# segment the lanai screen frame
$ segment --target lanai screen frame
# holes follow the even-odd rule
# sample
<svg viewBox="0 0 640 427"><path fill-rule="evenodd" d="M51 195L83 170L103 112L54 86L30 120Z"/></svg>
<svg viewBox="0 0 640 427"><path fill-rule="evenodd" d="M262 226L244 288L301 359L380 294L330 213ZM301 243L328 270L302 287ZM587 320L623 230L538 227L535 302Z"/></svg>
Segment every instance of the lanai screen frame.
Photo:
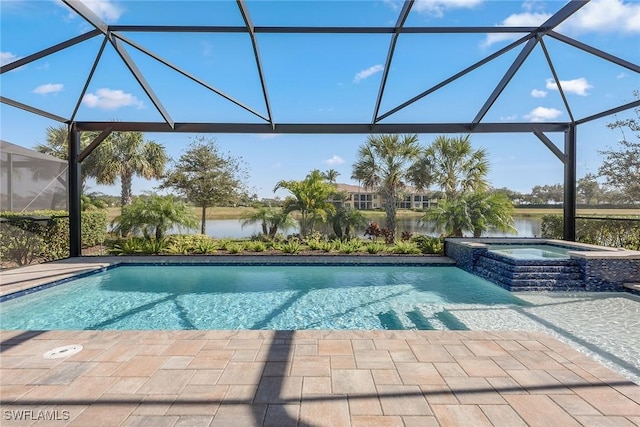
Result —
<svg viewBox="0 0 640 427"><path fill-rule="evenodd" d="M70 257L81 257L81 163L112 131L126 131L184 133L302 134L389 134L412 133L420 134L483 133L533 133L564 165L563 239L575 242L576 192L576 165L577 131L579 125L640 106L640 99L581 119L574 118L544 42L544 37L550 37L639 74L640 66L558 33L554 29L590 1L588 0L571 0L539 27L403 27L415 0L405 0L395 25L391 27L332 27L302 26L296 27L254 26L245 0L235 0L244 21L245 26L202 26L108 25L79 0L61 0L95 28L93 30L0 67L1 74L97 36L103 36L103 42L73 112L68 119L2 96L0 102L69 125L69 195ZM256 33L289 34L390 34L391 38L371 123L276 123L273 119ZM205 82L154 54L125 36L126 32L178 33L182 32L247 33L250 37L267 113L266 117L237 101ZM387 112L380 114L380 108L397 40L400 34L419 34L520 33L521 38ZM174 70L262 119L266 123L175 123L133 60L122 46L123 41ZM467 123L402 123L384 124L379 122L411 104L434 92L507 52L524 44L524 46L473 120ZM75 117L107 42L112 45L165 121L161 122L118 122L76 121ZM570 122L542 123L482 123L483 118L538 43L541 47L570 118ZM80 147L80 134L85 131L100 131L99 136L83 151ZM564 132L564 150L559 149L545 134L549 132Z"/></svg>

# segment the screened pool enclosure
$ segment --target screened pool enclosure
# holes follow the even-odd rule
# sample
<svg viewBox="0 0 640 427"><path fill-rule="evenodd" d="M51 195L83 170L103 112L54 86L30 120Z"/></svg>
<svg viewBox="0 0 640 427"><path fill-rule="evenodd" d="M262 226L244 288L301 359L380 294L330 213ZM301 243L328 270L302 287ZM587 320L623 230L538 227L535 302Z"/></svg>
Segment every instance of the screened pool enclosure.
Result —
<svg viewBox="0 0 640 427"><path fill-rule="evenodd" d="M576 153L580 143L579 132L582 125L639 107L640 101L618 102L603 110L591 111L583 100L573 102L564 83L578 73L555 65L569 52L577 52L627 75L637 82L640 75L637 52L613 54L566 34L563 23L582 22L581 11L590 6L588 1L550 2L548 14L530 13L540 21L533 25L514 25L506 18L502 24L484 21L473 9L457 11L451 26L420 18L428 7L448 7L446 2L398 1L345 1L299 2L273 1L119 2L130 11L119 23L111 23L95 5L77 0L62 0L70 15L83 21L81 33L76 26L59 34L60 41L50 42L51 36L42 31L32 51L21 54L1 67L3 108L17 109L69 126L68 191L71 257L81 255L80 213L80 170L83 160L113 131L227 134L372 134L395 133L438 134L533 134L564 166L564 239L575 240L576 193ZM322 84L312 79L300 81L279 63L323 60L328 69L341 68L341 58L356 52L339 51L339 39L358 42L361 52L371 52L381 63L369 71L380 73L377 91L368 94L369 104L355 103L347 95L335 95L340 113L329 121L306 105L305 87ZM11 84L13 77L28 65L83 47L83 56L62 64L75 74L74 102L63 109L21 98L19 88ZM502 120L492 109L510 89L510 84L522 68L538 75L560 96L564 121ZM248 55L231 58L228 67L238 67L237 77L224 86L243 94L244 102L219 88L211 72L194 72L168 59L164 47L182 39L185 50L194 41L189 37L203 34L245 50ZM83 108L98 69L121 67L151 106L144 111L130 111L131 116ZM476 88L487 88L486 93L472 92L460 103L475 109L465 118L459 112L415 107L430 99L446 95L448 88L477 75ZM167 86L189 83L194 92L185 90L185 100L219 106L212 114L202 111L195 116L185 116L176 100L165 95ZM427 55L434 55L430 65L397 78L419 82L420 89L409 95L397 89L394 73L402 73L401 61L409 64ZM289 84L299 84L300 106L295 113L284 112L291 101L282 98L282 88ZM37 28L8 28L5 24L2 36L6 44ZM80 150L80 134L89 131L100 133L85 150ZM485 8L514 7L514 2L486 2ZM482 71L499 61L503 66L499 74ZM162 79L150 78L150 64L162 71ZM407 40L419 40L419 49L407 50ZM32 8L61 7L43 2L33 2ZM302 6L317 8L318 13L299 13ZM444 36L456 36L451 45L441 43ZM482 39L493 41L482 49L476 48ZM440 55L447 49L459 51L459 55ZM573 68L580 71L583 65L575 61Z"/></svg>

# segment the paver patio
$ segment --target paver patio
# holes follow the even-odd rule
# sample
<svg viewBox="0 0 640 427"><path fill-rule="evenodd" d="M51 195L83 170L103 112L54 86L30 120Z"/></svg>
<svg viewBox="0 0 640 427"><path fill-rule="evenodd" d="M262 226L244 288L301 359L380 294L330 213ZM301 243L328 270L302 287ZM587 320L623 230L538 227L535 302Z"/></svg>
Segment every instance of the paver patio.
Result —
<svg viewBox="0 0 640 427"><path fill-rule="evenodd" d="M0 356L2 425L138 426L361 426L500 425L505 426L640 425L640 387L544 333L455 331L314 331L1 331L2 349ZM45 351L69 344L82 344L82 352L60 359L43 359ZM53 417L58 420L36 418Z"/></svg>
<svg viewBox="0 0 640 427"><path fill-rule="evenodd" d="M640 426L640 386L544 333L515 331L490 332L472 331L0 331L0 389L2 425L141 426L433 426L520 426ZM43 359L44 352L73 343L84 346L80 353L57 359ZM12 286L32 286L39 281L33 268L28 279L16 280ZM42 274L54 275L51 264L48 269L40 268ZM66 275L70 262L60 264Z"/></svg>

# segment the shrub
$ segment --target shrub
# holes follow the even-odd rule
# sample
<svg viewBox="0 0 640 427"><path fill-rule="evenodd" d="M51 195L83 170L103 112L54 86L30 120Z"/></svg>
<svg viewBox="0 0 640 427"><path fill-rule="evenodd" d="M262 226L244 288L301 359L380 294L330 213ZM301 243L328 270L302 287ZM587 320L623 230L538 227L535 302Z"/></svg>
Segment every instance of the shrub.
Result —
<svg viewBox="0 0 640 427"><path fill-rule="evenodd" d="M397 241L394 245L391 250L393 253L400 254L418 254L422 252L415 243L410 241Z"/></svg>
<svg viewBox="0 0 640 427"><path fill-rule="evenodd" d="M26 213L3 212L0 216L7 220L0 223L0 258L12 261L19 265L26 265L40 259L47 261L69 257L69 224L68 213L64 211L41 210ZM103 210L81 212L81 231L83 247L88 247L103 243L107 234L107 213ZM43 221L33 221L34 218L43 217Z"/></svg>
<svg viewBox="0 0 640 427"><path fill-rule="evenodd" d="M287 242L283 244L282 243L281 250L282 252L290 254L295 254L300 252L301 248L301 247L300 243L296 240L291 240Z"/></svg>
<svg viewBox="0 0 640 427"><path fill-rule="evenodd" d="M150 254L157 254L168 251L168 247L167 243L165 239L144 239L142 246L142 252Z"/></svg>
<svg viewBox="0 0 640 427"><path fill-rule="evenodd" d="M307 241L307 246L312 250L322 250L324 242L318 239L311 239Z"/></svg>
<svg viewBox="0 0 640 427"><path fill-rule="evenodd" d="M415 243L422 253L429 254L444 254L444 240L440 238L428 236L419 235L412 237L411 241Z"/></svg>
<svg viewBox="0 0 640 427"><path fill-rule="evenodd" d="M238 243L232 242L225 246L227 251L231 254L237 254L242 253L244 249L244 245Z"/></svg>
<svg viewBox="0 0 640 427"><path fill-rule="evenodd" d="M111 248L109 252L116 255L125 255L138 254L142 253L143 249L144 241L139 238L133 237L116 244Z"/></svg>
<svg viewBox="0 0 640 427"><path fill-rule="evenodd" d="M582 218L576 220L576 241L586 243L609 247L622 247L632 250L640 250L640 221L636 221L627 219L588 219ZM542 217L541 231L542 237L546 238L559 239L563 239L563 218L559 215L546 215Z"/></svg>
<svg viewBox="0 0 640 427"><path fill-rule="evenodd" d="M246 249L253 252L263 252L266 250L266 246L264 242L260 241L255 241L251 242L247 242L245 245Z"/></svg>
<svg viewBox="0 0 640 427"><path fill-rule="evenodd" d="M361 249L361 244L357 239L353 239L348 241L336 241L336 250L341 253L348 254L360 251Z"/></svg>
<svg viewBox="0 0 640 427"><path fill-rule="evenodd" d="M366 252L370 254L375 254L386 251L386 245L382 243L378 242L371 242L365 245L365 247Z"/></svg>

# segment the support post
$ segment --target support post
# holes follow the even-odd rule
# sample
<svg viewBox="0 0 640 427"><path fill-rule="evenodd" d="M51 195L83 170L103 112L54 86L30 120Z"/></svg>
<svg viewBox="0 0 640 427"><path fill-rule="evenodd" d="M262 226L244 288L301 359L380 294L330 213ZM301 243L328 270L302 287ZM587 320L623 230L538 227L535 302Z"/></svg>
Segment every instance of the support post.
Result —
<svg viewBox="0 0 640 427"><path fill-rule="evenodd" d="M563 239L569 241L576 241L576 147L576 126L572 123L569 128L565 133L564 148L565 159L564 166L564 192L563 215Z"/></svg>
<svg viewBox="0 0 640 427"><path fill-rule="evenodd" d="M80 132L77 131L73 123L68 127L69 149L69 165L68 172L69 176L68 183L69 205L69 229L70 257L77 257L81 256L81 164L78 160L78 156L81 150L80 143Z"/></svg>

